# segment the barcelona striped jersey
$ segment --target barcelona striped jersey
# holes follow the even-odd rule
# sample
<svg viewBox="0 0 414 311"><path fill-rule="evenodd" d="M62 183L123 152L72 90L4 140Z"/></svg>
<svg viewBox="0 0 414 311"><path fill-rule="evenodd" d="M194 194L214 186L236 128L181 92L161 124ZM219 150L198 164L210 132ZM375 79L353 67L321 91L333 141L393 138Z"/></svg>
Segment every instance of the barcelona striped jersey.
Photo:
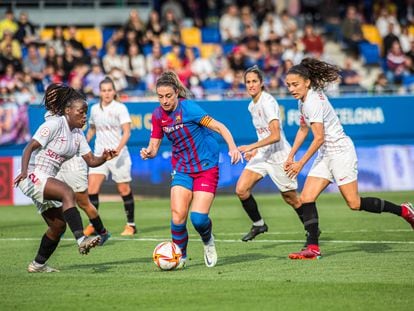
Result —
<svg viewBox="0 0 414 311"><path fill-rule="evenodd" d="M218 165L219 153L219 144L214 136L214 132L206 127L211 122L212 118L196 103L192 100L185 99L179 101L175 110L170 112L166 111L159 106L153 111L152 118L152 125L151 138L162 139L164 135L172 142L172 167L174 171L185 173L194 173L207 170Z"/></svg>

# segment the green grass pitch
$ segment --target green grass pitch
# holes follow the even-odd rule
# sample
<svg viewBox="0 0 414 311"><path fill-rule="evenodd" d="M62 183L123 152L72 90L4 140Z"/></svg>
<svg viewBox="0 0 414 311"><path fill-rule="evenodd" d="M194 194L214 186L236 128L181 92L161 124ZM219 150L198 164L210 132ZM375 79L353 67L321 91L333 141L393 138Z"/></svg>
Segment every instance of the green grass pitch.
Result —
<svg viewBox="0 0 414 311"><path fill-rule="evenodd" d="M133 238L121 238L121 233L125 219L122 203L102 203L100 210L105 224L112 233L112 237L105 246L94 249L86 256L79 255L73 238L69 230L49 262L51 266L61 269L61 273L31 274L26 272L27 265L34 257L46 225L33 207L0 207L0 310L414 310L414 232L403 219L389 214L380 215L350 211L338 194L322 194L318 203L320 222L322 259L310 261L293 261L288 259L287 253L300 250L304 239L303 229L295 213L276 195L256 195L262 215L269 227L269 232L259 236L253 242L243 243L239 238L252 226L236 197L220 195L215 199L211 214L219 259L217 267L208 268L204 265L202 244L192 226L188 224L190 239L188 249L189 262L186 270L162 272L154 264L151 258L153 249L159 242L170 239L169 224L170 220L169 199L144 199L136 201L136 219L138 234ZM372 194L397 203L413 198L413 192Z"/></svg>

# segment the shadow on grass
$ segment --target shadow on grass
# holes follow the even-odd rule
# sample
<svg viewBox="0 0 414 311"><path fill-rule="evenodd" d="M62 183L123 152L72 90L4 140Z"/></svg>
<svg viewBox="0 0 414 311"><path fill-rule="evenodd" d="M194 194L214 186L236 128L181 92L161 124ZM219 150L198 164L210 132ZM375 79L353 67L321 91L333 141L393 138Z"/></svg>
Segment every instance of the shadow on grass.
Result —
<svg viewBox="0 0 414 311"><path fill-rule="evenodd" d="M219 264L222 265L228 265L241 263L246 262L250 262L275 257L264 254L258 253L251 253L247 252L244 254L240 254L232 256L224 256L219 258Z"/></svg>
<svg viewBox="0 0 414 311"><path fill-rule="evenodd" d="M164 225L166 226L154 226L141 228L139 227L137 228L138 232L138 236L139 238L139 234L146 233L148 233L161 231L165 232L164 231L168 230L169 233L170 231L170 226L168 225Z"/></svg>
<svg viewBox="0 0 414 311"><path fill-rule="evenodd" d="M66 270L88 270L92 269L94 273L102 273L111 272L111 270L120 266L132 264L141 264L139 263L146 264L151 263L151 258L145 257L141 258L131 258L123 260L103 262L87 264L83 264L69 265Z"/></svg>

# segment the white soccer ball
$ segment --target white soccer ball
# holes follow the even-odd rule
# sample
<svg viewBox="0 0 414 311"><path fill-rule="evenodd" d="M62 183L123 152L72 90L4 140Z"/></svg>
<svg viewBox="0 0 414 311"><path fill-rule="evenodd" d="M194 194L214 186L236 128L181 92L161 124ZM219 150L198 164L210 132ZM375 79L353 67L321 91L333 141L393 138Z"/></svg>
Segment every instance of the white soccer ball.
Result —
<svg viewBox="0 0 414 311"><path fill-rule="evenodd" d="M178 245L170 241L166 241L161 243L156 246L153 252L153 260L156 265L162 270L171 270L175 269L178 265L182 256L181 250Z"/></svg>

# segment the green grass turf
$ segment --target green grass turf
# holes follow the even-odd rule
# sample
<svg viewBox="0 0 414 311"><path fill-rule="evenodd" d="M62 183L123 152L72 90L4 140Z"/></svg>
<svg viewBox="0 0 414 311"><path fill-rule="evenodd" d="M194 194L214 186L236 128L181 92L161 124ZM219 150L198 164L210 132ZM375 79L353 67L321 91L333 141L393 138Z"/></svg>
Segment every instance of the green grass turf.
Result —
<svg viewBox="0 0 414 311"><path fill-rule="evenodd" d="M170 239L169 224L169 201L165 199L145 199L136 201L136 219L139 234L133 238L124 238L120 236L125 220L121 203L103 203L100 210L103 220L114 236L106 245L92 250L88 256L80 256L69 229L55 253L49 261L50 265L60 269L61 273L43 274L30 274L26 272L27 265L34 257L45 225L33 206L23 207L0 207L0 310L250 310L413 310L414 274L414 236L410 226L403 220L391 214L376 215L363 212L350 212L338 194L323 194L318 202L321 230L321 248L324 256L321 260L305 261L290 261L287 253L300 250L304 239L303 229L296 215L277 195L256 195L262 215L269 226L269 232L248 243L240 242L240 238L251 226L235 196L218 196L211 213L219 258L218 265L213 268L205 268L201 241L190 224L189 263L185 270L164 272L159 270L151 260L152 251L159 242ZM383 198L397 203L412 198L413 193L401 192L377 194Z"/></svg>

